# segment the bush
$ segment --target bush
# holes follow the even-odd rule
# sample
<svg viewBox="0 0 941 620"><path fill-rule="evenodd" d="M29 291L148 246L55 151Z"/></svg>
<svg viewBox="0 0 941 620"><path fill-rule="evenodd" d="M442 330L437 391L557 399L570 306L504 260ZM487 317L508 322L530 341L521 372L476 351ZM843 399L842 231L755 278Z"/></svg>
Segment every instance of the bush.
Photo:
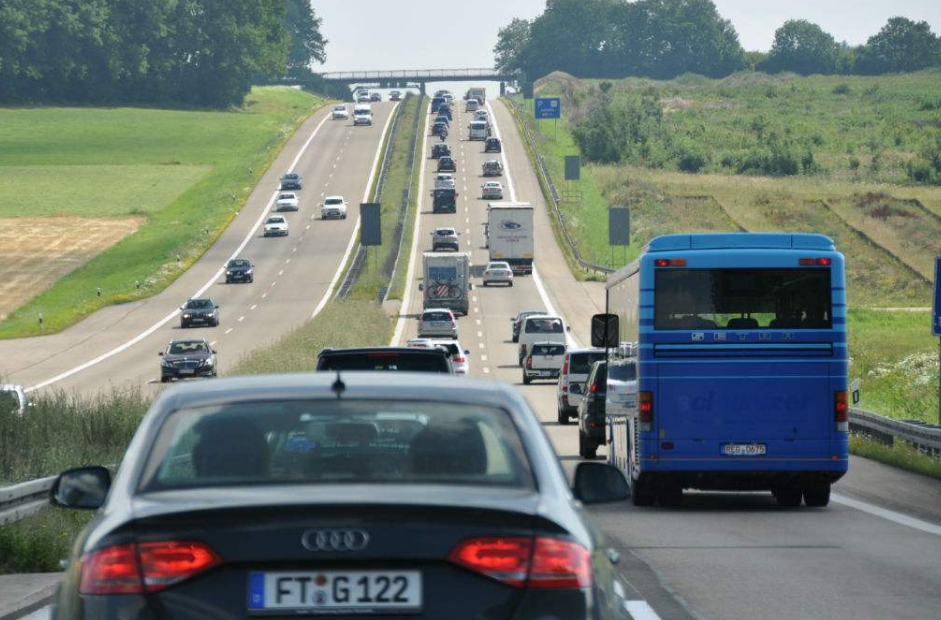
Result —
<svg viewBox="0 0 941 620"><path fill-rule="evenodd" d="M679 170L690 173L696 173L702 170L708 164L708 156L698 147L693 145L685 144L678 149L676 157Z"/></svg>
<svg viewBox="0 0 941 620"><path fill-rule="evenodd" d="M833 88L832 93L838 95L849 95L852 91L849 85L845 83L842 83Z"/></svg>
<svg viewBox="0 0 941 620"><path fill-rule="evenodd" d="M909 161L907 168L908 177L916 183L927 184L941 184L941 179L930 162L920 158Z"/></svg>
<svg viewBox="0 0 941 620"><path fill-rule="evenodd" d="M849 167L851 171L857 172L861 166L861 162L856 156L852 156L849 161Z"/></svg>

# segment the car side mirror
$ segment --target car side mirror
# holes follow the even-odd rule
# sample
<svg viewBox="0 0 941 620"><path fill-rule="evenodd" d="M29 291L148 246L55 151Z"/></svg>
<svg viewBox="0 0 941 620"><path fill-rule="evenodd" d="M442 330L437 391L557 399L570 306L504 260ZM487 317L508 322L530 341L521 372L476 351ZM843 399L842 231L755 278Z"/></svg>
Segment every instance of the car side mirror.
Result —
<svg viewBox="0 0 941 620"><path fill-rule="evenodd" d="M159 351L161 352L158 352L158 356L160 357L164 356L164 352L163 351Z"/></svg>
<svg viewBox="0 0 941 620"><path fill-rule="evenodd" d="M418 288L419 291L423 291L423 283L419 283Z"/></svg>
<svg viewBox="0 0 941 620"><path fill-rule="evenodd" d="M465 349L464 352L465 355L470 355L470 350Z"/></svg>
<svg viewBox="0 0 941 620"><path fill-rule="evenodd" d="M219 353L215 350L211 350L211 353L216 354L217 354Z"/></svg>
<svg viewBox="0 0 941 620"><path fill-rule="evenodd" d="M571 331L571 326L566 326L566 331L569 332Z"/></svg>
<svg viewBox="0 0 941 620"><path fill-rule="evenodd" d="M468 289L471 290L475 289L474 288L473 282L468 285Z"/></svg>
<svg viewBox="0 0 941 620"><path fill-rule="evenodd" d="M91 466L67 470L57 477L50 491L50 503L55 506L73 509L93 510L101 507L104 503L111 486L111 474L106 468L99 466Z"/></svg>
<svg viewBox="0 0 941 620"><path fill-rule="evenodd" d="M221 305L216 305L215 308L218 309L216 310L221 309Z"/></svg>
<svg viewBox="0 0 941 620"><path fill-rule="evenodd" d="M622 471L616 467L607 463L591 462L580 462L576 469L573 487L573 495L585 505L617 502L629 499L631 495L630 487Z"/></svg>

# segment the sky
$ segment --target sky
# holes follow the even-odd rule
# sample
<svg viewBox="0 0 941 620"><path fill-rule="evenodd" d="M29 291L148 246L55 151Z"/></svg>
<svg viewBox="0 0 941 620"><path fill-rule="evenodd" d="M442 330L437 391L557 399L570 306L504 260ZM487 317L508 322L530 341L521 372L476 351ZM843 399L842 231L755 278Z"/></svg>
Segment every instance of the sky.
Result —
<svg viewBox="0 0 941 620"><path fill-rule="evenodd" d="M328 40L326 64L318 70L327 71L411 69L420 68L483 68L493 66L493 49L499 29L516 17L531 19L542 13L546 0L469 0L465 1L417 0L311 0L317 15L323 19L322 31ZM917 21L927 21L935 33L941 34L941 0L714 0L721 15L733 22L745 50L769 50L776 30L786 19L806 19L818 24L840 41L859 45L878 31L891 16L901 15Z"/></svg>

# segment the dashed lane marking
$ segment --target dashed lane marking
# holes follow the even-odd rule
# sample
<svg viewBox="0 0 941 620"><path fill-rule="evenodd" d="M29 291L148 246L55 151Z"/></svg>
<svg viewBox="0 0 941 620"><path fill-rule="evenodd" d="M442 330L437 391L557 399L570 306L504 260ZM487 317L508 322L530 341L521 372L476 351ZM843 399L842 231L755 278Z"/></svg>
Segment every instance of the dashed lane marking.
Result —
<svg viewBox="0 0 941 620"><path fill-rule="evenodd" d="M267 297L267 292L265 293L263 293L261 297L262 297L262 299L268 298Z"/></svg>
<svg viewBox="0 0 941 620"><path fill-rule="evenodd" d="M479 338L483 338L483 332L478 330L477 335Z"/></svg>
<svg viewBox="0 0 941 620"><path fill-rule="evenodd" d="M250 306L250 310L253 310L257 308L257 304L253 304L255 305Z"/></svg>
<svg viewBox="0 0 941 620"><path fill-rule="evenodd" d="M228 328L224 333L224 335L228 335L230 333L235 329L233 328Z"/></svg>
<svg viewBox="0 0 941 620"><path fill-rule="evenodd" d="M245 318L244 314L243 316L239 317L238 322L242 322Z"/></svg>
<svg viewBox="0 0 941 620"><path fill-rule="evenodd" d="M624 605L633 620L661 620L659 616L645 600L632 600L630 601L625 601Z"/></svg>
<svg viewBox="0 0 941 620"><path fill-rule="evenodd" d="M488 356L484 355L481 356L481 361L484 362L486 362L488 360Z"/></svg>
<svg viewBox="0 0 941 620"><path fill-rule="evenodd" d="M212 347L216 345L218 341L213 341L210 343L210 347Z"/></svg>
<svg viewBox="0 0 941 620"><path fill-rule="evenodd" d="M490 372L490 371L489 367L485 367L484 366L483 371L485 374L489 374Z"/></svg>
<svg viewBox="0 0 941 620"><path fill-rule="evenodd" d="M278 275L281 276L282 276L284 272L283 268L282 270L279 270Z"/></svg>
<svg viewBox="0 0 941 620"><path fill-rule="evenodd" d="M485 348L485 344L482 342L478 343L478 349L483 349Z"/></svg>
<svg viewBox="0 0 941 620"><path fill-rule="evenodd" d="M841 494L831 494L832 501L905 526L927 533L941 536L941 526L926 522L900 513L847 497Z"/></svg>

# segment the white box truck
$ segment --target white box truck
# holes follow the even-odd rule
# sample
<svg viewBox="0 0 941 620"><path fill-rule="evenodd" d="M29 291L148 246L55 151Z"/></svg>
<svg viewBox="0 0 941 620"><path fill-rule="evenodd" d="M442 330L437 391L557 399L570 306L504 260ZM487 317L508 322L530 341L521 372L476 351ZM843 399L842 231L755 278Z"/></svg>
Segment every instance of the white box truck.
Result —
<svg viewBox="0 0 941 620"><path fill-rule="evenodd" d="M419 290L423 292L423 308L447 308L456 313L467 315L469 310L469 293L472 288L470 273L471 267L470 255L465 252L423 252L423 282L419 284Z"/></svg>
<svg viewBox="0 0 941 620"><path fill-rule="evenodd" d="M487 232L490 261L504 261L510 264L514 274L531 274L534 260L534 231L533 208L530 203L497 202L488 204L488 217Z"/></svg>

